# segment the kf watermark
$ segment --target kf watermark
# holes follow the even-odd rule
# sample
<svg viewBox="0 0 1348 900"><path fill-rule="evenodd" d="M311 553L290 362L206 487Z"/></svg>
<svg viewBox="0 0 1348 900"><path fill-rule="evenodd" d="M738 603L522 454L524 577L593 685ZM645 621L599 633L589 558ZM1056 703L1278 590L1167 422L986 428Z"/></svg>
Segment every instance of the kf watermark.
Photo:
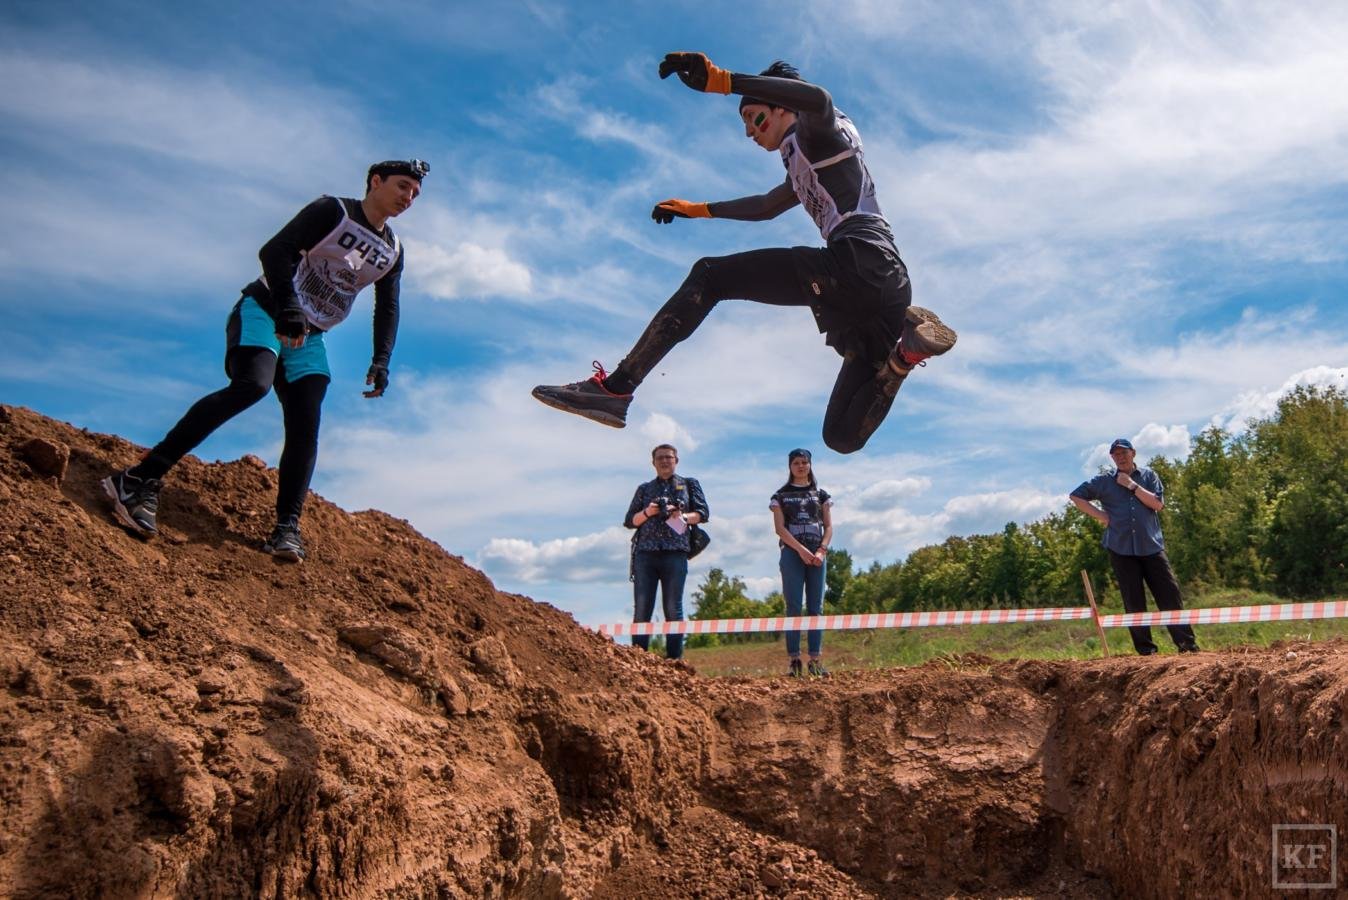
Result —
<svg viewBox="0 0 1348 900"><path fill-rule="evenodd" d="M1272 828L1272 887L1277 890L1298 889L1334 889L1338 887L1337 840L1337 826L1332 824L1274 824Z"/></svg>

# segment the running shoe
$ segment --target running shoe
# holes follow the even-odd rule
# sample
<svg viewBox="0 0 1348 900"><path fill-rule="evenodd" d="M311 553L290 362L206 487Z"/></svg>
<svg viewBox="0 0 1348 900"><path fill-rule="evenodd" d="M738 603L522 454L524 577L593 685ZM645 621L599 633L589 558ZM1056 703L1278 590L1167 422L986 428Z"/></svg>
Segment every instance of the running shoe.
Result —
<svg viewBox="0 0 1348 900"><path fill-rule="evenodd" d="M590 419L613 428L625 428L627 411L633 396L616 394L605 388L603 382L607 375L600 362L594 361L595 374L587 380L558 386L540 385L533 389L532 394L536 399L554 408Z"/></svg>
<svg viewBox="0 0 1348 900"><path fill-rule="evenodd" d="M946 353L953 347L957 339L956 332L944 324L935 313L925 308L910 306L906 313L904 331L889 357L889 367L898 374L905 375L913 368L924 364L928 358Z"/></svg>
<svg viewBox="0 0 1348 900"><path fill-rule="evenodd" d="M113 517L121 524L140 536L150 536L157 533L156 518L162 482L158 479L142 479L134 477L123 471L104 478L100 483L105 495L111 500Z"/></svg>
<svg viewBox="0 0 1348 900"><path fill-rule="evenodd" d="M298 521L291 519L276 525L271 535L263 545L263 551L270 554L279 559L294 562L302 562L305 558L305 552L300 533Z"/></svg>

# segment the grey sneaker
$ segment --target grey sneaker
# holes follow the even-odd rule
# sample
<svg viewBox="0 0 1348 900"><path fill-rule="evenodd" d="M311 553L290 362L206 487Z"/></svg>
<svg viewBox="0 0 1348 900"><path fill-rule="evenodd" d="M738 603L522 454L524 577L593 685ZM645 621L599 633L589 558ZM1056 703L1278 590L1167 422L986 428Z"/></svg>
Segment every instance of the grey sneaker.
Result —
<svg viewBox="0 0 1348 900"><path fill-rule="evenodd" d="M617 428L625 428L627 411L632 399L632 394L621 395L612 393L604 387L603 381L607 374L600 363L594 361L595 374L587 380L558 386L540 385L533 389L532 396L545 404L557 409L587 418L605 425Z"/></svg>
<svg viewBox="0 0 1348 900"><path fill-rule="evenodd" d="M112 504L112 514L117 521L141 537L157 534L156 520L161 480L136 478L124 471L103 479L100 484Z"/></svg>
<svg viewBox="0 0 1348 900"><path fill-rule="evenodd" d="M271 535L263 545L263 551L270 554L279 559L294 562L302 562L305 558L305 552L301 538L298 521L291 519L276 525Z"/></svg>
<svg viewBox="0 0 1348 900"><path fill-rule="evenodd" d="M898 374L905 375L916 366L923 365L928 358L946 353L953 347L957 339L956 332L944 324L935 313L922 307L910 306L906 312L905 325L902 335L889 357L889 366Z"/></svg>

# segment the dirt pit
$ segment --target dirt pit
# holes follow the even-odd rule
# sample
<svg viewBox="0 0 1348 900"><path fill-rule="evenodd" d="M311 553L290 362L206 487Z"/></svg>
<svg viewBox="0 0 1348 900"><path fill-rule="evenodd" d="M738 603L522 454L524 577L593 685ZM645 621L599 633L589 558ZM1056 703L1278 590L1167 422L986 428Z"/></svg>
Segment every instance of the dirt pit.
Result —
<svg viewBox="0 0 1348 900"><path fill-rule="evenodd" d="M349 514L314 496L306 514L307 563L286 567L255 550L270 523L276 473L254 459L211 465L185 460L163 492L161 537L143 543L108 520L96 481L137 458L138 448L12 407L0 407L0 800L0 895L11 897L1152 897L1266 896L1293 878L1348 878L1310 851L1275 856L1273 841L1327 833L1275 825L1348 825L1348 668L1342 643L1224 654L1060 663L977 660L838 676L822 683L709 678L599 637L551 606L495 590L489 580L400 521L375 511Z"/></svg>

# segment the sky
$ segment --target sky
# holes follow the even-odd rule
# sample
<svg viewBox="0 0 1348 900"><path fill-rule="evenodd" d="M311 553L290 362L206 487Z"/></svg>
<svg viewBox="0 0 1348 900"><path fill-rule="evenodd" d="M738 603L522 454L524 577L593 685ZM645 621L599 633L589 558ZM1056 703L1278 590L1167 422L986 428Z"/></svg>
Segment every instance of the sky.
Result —
<svg viewBox="0 0 1348 900"><path fill-rule="evenodd" d="M685 3L425 2L168 5L17 0L0 26L0 181L12 219L0 242L0 308L6 322L0 400L152 446L198 397L223 386L223 323L242 286L258 275L257 249L302 206L321 194L360 196L370 162L415 156L432 164L420 199L393 224L406 246L401 325L386 397L362 398L370 351L371 291L327 338L332 371L314 490L347 509L379 508L404 519L507 589L556 605L588 625L631 619L625 510L660 441L678 445L681 473L701 480L711 508L711 547L690 566L689 596L711 566L742 577L755 597L779 587L768 496L786 479L789 449L811 448L820 485L834 495L835 542L863 565L891 562L950 535L992 532L1064 509L1068 492L1105 462L1110 439L1129 436L1143 457L1185 458L1191 438L1211 424L1238 431L1296 384L1348 385L1348 53L1348 7L1341 3L1042 2L1033 4L876 0ZM592 359L612 368L698 257L822 241L799 207L766 224L693 219L659 227L648 212L667 196L707 202L761 193L782 181L781 161L744 138L735 98L696 93L656 72L668 50L700 50L731 71L756 72L780 57L826 88L855 123L920 305L934 309L961 335L955 349L909 378L887 421L861 452L841 457L821 443L822 414L839 363L805 311L725 301L643 384L621 432L554 411L530 398L531 387L587 378ZM206 461L255 453L275 465L282 444L279 408L270 396L219 430L196 451Z"/></svg>

